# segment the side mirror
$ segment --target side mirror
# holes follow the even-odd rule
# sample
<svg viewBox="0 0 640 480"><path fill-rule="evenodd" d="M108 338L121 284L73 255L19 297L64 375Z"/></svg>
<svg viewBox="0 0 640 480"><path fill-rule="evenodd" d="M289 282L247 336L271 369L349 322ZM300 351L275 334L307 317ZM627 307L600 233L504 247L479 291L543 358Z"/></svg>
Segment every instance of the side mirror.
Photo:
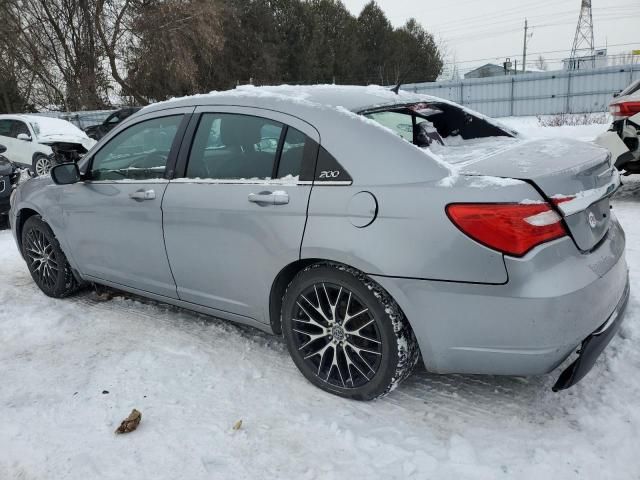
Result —
<svg viewBox="0 0 640 480"><path fill-rule="evenodd" d="M621 92L623 91L619 91L613 94L614 99L615 98L619 97Z"/></svg>
<svg viewBox="0 0 640 480"><path fill-rule="evenodd" d="M20 133L19 135L18 133L17 139L20 140L24 141L28 141L30 142L32 140L30 136L29 135L24 133Z"/></svg>
<svg viewBox="0 0 640 480"><path fill-rule="evenodd" d="M2 145L0 145L0 154L1 154L5 153L7 149L6 146Z"/></svg>
<svg viewBox="0 0 640 480"><path fill-rule="evenodd" d="M67 185L76 183L81 180L81 175L78 167L76 163L65 163L53 167L50 172L50 174L55 184L62 185Z"/></svg>

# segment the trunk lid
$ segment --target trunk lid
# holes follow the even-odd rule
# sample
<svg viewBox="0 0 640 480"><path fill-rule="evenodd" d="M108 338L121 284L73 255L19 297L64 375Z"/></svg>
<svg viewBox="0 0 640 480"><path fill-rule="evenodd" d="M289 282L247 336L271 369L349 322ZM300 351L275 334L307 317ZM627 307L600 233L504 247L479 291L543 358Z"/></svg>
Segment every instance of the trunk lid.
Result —
<svg viewBox="0 0 640 480"><path fill-rule="evenodd" d="M495 148L478 157L458 163L459 173L465 175L483 175L524 180L535 186L546 199L556 205L577 245L583 251L590 251L605 237L609 227L610 210L609 199L621 184L617 170L612 166L609 152L595 144L566 139L540 139L526 141L496 142Z"/></svg>

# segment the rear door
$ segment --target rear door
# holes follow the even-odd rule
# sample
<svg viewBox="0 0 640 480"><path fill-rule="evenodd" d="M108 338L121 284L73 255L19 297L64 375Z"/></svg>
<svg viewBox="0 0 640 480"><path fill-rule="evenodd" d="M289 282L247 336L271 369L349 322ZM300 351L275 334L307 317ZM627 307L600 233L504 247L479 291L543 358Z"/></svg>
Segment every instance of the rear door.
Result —
<svg viewBox="0 0 640 480"><path fill-rule="evenodd" d="M65 235L70 245L69 251L84 276L172 298L177 296L164 245L161 204L168 182L167 178L172 170L191 109L176 109L148 114L113 134L89 160L85 181L62 187L58 204L64 219Z"/></svg>
<svg viewBox="0 0 640 480"><path fill-rule="evenodd" d="M315 129L301 120L279 113L250 108L199 107L194 124L189 126L194 132L192 144L182 147L178 168L183 177L170 182L163 201L164 231L167 251L180 300L267 322L271 284L283 267L298 259L306 221L308 201L312 186L313 169L317 156L319 136Z"/></svg>

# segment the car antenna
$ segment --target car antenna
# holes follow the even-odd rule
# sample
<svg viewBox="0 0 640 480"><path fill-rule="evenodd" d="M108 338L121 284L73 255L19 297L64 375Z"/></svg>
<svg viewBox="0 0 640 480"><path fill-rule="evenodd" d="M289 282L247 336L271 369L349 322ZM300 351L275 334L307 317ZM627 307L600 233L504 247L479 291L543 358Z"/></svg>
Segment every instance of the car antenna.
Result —
<svg viewBox="0 0 640 480"><path fill-rule="evenodd" d="M397 95L399 95L399 91L402 85L402 81L400 81L396 86L391 89L391 91L395 93Z"/></svg>

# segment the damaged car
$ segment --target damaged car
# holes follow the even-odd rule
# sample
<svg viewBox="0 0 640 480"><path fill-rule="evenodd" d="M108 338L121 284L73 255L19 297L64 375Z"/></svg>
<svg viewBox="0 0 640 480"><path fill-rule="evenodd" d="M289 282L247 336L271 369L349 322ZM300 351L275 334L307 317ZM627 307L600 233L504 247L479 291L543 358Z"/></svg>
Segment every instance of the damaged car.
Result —
<svg viewBox="0 0 640 480"><path fill-rule="evenodd" d="M610 105L609 109L613 122L608 132L601 135L596 139L597 143L609 149L612 153L616 167L627 174L635 174L640 173L640 80L637 80L617 95Z"/></svg>
<svg viewBox="0 0 640 480"><path fill-rule="evenodd" d="M20 171L19 167L5 157L6 147L0 144L0 226L3 226L6 222L10 207L10 200L13 189L19 182L20 175Z"/></svg>
<svg viewBox="0 0 640 480"><path fill-rule="evenodd" d="M5 157L23 167L30 168L37 175L46 175L54 165L78 161L96 142L71 123L60 119L36 115L0 115L0 143L6 147Z"/></svg>
<svg viewBox="0 0 640 480"><path fill-rule="evenodd" d="M10 215L13 235L35 283L49 297L71 296L83 283L99 284L282 335L295 365L309 382L324 390L350 399L371 400L392 392L420 361L429 372L520 376L548 374L564 364L552 389L562 391L582 380L621 327L629 295L624 233L609 203L621 181L607 150L590 143L566 140L529 140L485 117L446 100L378 87L244 87L150 105L116 127L79 162L54 166L50 176L29 180L17 188Z"/></svg>
<svg viewBox="0 0 640 480"><path fill-rule="evenodd" d="M98 141L114 128L120 123L132 115L138 112L142 107L126 107L115 111L108 116L102 123L85 128L84 132L91 138Z"/></svg>

